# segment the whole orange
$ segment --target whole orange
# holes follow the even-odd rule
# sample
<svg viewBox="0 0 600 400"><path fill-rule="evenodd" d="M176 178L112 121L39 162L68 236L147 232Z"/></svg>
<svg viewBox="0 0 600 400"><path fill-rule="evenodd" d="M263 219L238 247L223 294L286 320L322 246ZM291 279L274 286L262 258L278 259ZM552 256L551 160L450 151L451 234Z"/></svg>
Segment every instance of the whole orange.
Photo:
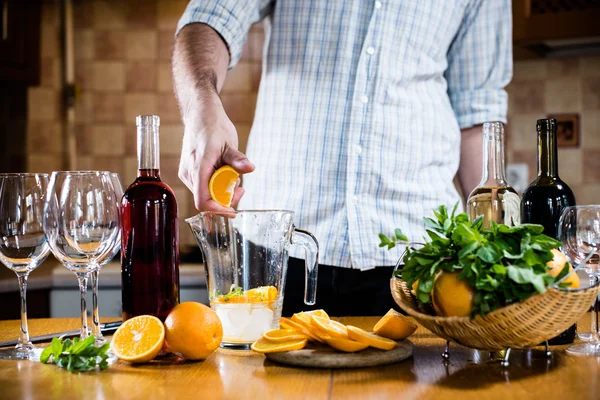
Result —
<svg viewBox="0 0 600 400"><path fill-rule="evenodd" d="M554 257L553 260L547 262L547 273L553 277L556 278L564 268L565 264L569 264L569 271L570 273L573 269L572 265L568 261L566 257L560 250L556 249L552 249L551 251ZM572 289L577 289L581 285L579 276L575 272L562 282L567 286Z"/></svg>
<svg viewBox="0 0 600 400"><path fill-rule="evenodd" d="M437 316L451 317L452 316L465 317L469 316L474 306L474 289L466 280L458 279L460 271L452 272L441 271L437 276L434 282L434 286L432 292L432 302Z"/></svg>
<svg viewBox="0 0 600 400"><path fill-rule="evenodd" d="M216 313L208 307L200 303L194 302L184 302L174 307L165 320L165 337L169 350L183 358L191 360L198 360L205 359L218 348L221 342L223 333L222 324Z"/></svg>

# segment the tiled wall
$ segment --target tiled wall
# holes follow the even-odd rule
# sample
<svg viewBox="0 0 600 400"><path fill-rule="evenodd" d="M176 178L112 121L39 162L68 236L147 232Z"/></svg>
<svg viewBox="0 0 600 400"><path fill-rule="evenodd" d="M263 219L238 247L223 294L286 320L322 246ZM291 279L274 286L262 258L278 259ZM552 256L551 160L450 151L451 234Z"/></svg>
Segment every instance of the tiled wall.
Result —
<svg viewBox="0 0 600 400"><path fill-rule="evenodd" d="M536 153L537 143L535 125L537 118L545 118L549 114L576 113L580 114L580 133L579 148L559 148L559 175L573 190L579 204L600 204L600 126L600 57L582 57L580 58L515 61L513 80L507 89L509 96L509 117L507 133L507 158L509 162L527 163L529 167L530 181L534 178L536 171Z"/></svg>
<svg viewBox="0 0 600 400"><path fill-rule="evenodd" d="M48 172L63 169L62 159L61 122L61 63L59 6L57 2L49 1L42 2L41 33L40 86L28 88L28 119L27 138L28 170L32 172Z"/></svg>

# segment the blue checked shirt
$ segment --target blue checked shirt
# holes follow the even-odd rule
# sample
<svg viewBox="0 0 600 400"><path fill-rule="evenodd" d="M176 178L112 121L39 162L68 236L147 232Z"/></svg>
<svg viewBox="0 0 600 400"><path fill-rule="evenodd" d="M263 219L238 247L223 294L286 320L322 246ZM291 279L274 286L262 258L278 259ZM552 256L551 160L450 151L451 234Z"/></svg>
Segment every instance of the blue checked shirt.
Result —
<svg viewBox="0 0 600 400"><path fill-rule="evenodd" d="M247 156L257 167L253 173L244 176L245 193L239 209L287 209L296 211L295 224L311 231L320 241L320 264L368 270L377 266L395 265L402 250L399 246L391 252L378 247L380 231L391 235L398 226L413 240L420 241L424 235L423 217L432 215L432 210L442 204L452 207L460 198L452 181L459 167L461 129L488 121L506 121L507 95L504 89L512 77L511 0L191 0L177 28L196 22L208 24L222 36L230 51L230 69L238 62L251 24L264 19L266 32L262 75L255 117L247 148Z"/></svg>

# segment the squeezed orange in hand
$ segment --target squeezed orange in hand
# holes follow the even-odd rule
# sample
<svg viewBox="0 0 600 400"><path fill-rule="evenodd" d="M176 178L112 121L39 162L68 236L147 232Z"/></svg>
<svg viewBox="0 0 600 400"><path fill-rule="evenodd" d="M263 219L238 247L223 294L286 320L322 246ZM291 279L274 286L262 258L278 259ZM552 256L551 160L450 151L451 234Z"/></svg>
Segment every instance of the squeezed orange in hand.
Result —
<svg viewBox="0 0 600 400"><path fill-rule="evenodd" d="M239 173L230 166L229 165L225 165L215 171L212 175L209 181L209 191L211 199L225 207L230 207L233 196L236 183L239 177Z"/></svg>

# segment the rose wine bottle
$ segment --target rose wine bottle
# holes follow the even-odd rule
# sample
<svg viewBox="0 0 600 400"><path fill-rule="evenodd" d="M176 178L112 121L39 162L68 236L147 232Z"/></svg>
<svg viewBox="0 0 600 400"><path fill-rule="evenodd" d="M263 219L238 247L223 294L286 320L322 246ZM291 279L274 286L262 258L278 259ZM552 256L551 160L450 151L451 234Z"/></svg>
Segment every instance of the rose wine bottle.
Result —
<svg viewBox="0 0 600 400"><path fill-rule="evenodd" d="M483 163L482 178L479 184L470 194L467 201L468 216L473 220L482 215L484 227L490 227L492 221L509 225L516 225L520 223L520 198L516 191L507 183L506 178L504 154L504 137L503 125L499 122L492 122L483 124Z"/></svg>
<svg viewBox="0 0 600 400"><path fill-rule="evenodd" d="M161 180L159 170L159 116L137 116L137 134L138 171L136 180L125 191L122 202L122 248L121 266L122 270L122 310L123 320L143 314L150 314L164 320L173 307L179 303L179 248L177 203L172 189Z"/></svg>
<svg viewBox="0 0 600 400"><path fill-rule="evenodd" d="M575 198L569 186L559 178L558 171L556 125L556 119L539 119L537 123L538 146L537 157L537 177L523 192L521 207L522 222L539 224L544 227L543 233L558 240L558 224L561 214L565 207L575 205ZM553 345L572 343L576 335L576 324L548 342Z"/></svg>

